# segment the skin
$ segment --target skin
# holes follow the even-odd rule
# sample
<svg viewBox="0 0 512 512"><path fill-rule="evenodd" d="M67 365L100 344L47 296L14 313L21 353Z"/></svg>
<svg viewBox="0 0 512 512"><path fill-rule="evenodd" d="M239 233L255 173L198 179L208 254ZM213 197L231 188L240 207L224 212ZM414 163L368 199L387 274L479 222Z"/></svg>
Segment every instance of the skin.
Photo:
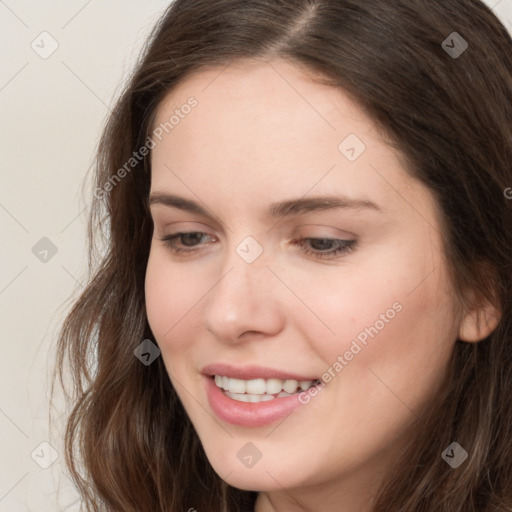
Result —
<svg viewBox="0 0 512 512"><path fill-rule="evenodd" d="M457 337L474 342L488 334L475 328L476 316L462 315L448 276L436 206L429 190L409 176L398 155L385 141L377 127L343 91L316 83L308 72L283 60L233 62L226 68L212 69L191 75L168 94L157 110L155 126L165 121L193 95L199 104L153 148L151 193L172 193L199 203L209 211L206 216L155 203L150 206L155 228L146 274L147 317L170 378L198 434L213 469L233 487L260 491L255 511L368 511L378 486L409 439L416 420L441 381ZM208 403L200 372L206 364L224 362L239 366L251 364L321 377L347 351L358 334L376 323L397 301L402 308L339 373L309 403L297 409L280 423L254 428L231 425L217 417ZM308 212L278 221L265 213L272 202L326 194L342 194L376 203L381 211L368 208L342 208ZM318 245L293 243L304 238L358 239L353 251L323 259L304 253L304 248L318 249ZM337 148L350 133L365 143L366 150L352 163ZM251 264L243 260L235 249L249 235L263 247L263 253ZM185 255L173 252L161 239L167 235L196 231L206 234L202 239L175 239L175 246L194 251ZM249 469L240 462L236 453L249 441L263 454L261 459ZM441 453L445 446L432 447Z"/></svg>

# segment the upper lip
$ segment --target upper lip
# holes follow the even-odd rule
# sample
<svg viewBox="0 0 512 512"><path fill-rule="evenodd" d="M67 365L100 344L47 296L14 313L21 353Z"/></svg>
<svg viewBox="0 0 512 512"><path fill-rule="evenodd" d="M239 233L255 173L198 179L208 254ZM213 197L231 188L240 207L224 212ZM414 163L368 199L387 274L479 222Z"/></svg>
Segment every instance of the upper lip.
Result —
<svg viewBox="0 0 512 512"><path fill-rule="evenodd" d="M276 378L282 380L313 381L319 380L317 377L306 376L272 368L253 365L243 366L235 366L223 363L215 363L204 366L200 373L209 377L216 375L246 380L261 378L265 379Z"/></svg>

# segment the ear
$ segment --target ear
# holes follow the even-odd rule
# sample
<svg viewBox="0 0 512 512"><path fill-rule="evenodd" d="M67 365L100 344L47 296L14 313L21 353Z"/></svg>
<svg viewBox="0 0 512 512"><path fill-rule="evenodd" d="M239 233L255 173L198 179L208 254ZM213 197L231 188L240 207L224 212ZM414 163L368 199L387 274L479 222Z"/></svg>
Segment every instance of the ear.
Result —
<svg viewBox="0 0 512 512"><path fill-rule="evenodd" d="M488 301L482 301L479 306L472 309L464 314L459 329L459 339L466 342L478 342L490 335L497 326L501 318L501 313L498 308L494 306Z"/></svg>

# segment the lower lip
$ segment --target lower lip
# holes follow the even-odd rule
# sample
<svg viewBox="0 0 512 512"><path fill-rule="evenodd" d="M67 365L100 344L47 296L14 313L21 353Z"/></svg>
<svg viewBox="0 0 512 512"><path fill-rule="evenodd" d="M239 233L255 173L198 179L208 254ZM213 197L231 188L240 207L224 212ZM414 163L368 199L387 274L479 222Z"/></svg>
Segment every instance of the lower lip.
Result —
<svg viewBox="0 0 512 512"><path fill-rule="evenodd" d="M230 398L216 385L213 378L205 376L207 396L211 407L219 418L232 424L248 427L257 427L270 424L280 420L287 416L295 409L302 405L299 399L299 392L288 397L281 397L271 400L254 403L237 401Z"/></svg>

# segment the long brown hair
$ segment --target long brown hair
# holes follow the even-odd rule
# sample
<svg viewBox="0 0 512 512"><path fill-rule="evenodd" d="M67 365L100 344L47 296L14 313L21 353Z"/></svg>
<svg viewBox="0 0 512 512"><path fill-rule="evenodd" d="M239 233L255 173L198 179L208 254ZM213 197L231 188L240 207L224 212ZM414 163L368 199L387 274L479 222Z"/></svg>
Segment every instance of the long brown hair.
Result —
<svg viewBox="0 0 512 512"><path fill-rule="evenodd" d="M509 33L489 8L476 0L175 0L161 18L147 42L136 69L110 115L99 146L95 177L96 187L88 227L91 275L87 286L70 311L59 335L55 376L72 375L72 392L65 395L72 405L65 432L66 463L89 511L173 512L192 509L211 512L252 510L257 493L230 488L211 468L194 429L173 388L160 357L148 367L134 356L134 350L144 339L153 339L145 313L144 281L153 227L147 203L151 177L149 155L132 162L119 179L119 171L147 141L156 109L163 97L188 75L208 67L224 68L237 59L265 59L280 57L310 70L318 79L344 90L373 118L391 145L399 150L410 173L429 187L439 207L447 257L459 301L467 310L483 299L497 305L503 314L497 328L478 344L456 341L449 376L418 423L416 438L381 488L373 510L393 512L512 511L512 205L504 191L512 185L512 43ZM454 440L468 451L469 459L454 471L440 455ZM105 248L98 251L95 244L102 237Z"/></svg>

